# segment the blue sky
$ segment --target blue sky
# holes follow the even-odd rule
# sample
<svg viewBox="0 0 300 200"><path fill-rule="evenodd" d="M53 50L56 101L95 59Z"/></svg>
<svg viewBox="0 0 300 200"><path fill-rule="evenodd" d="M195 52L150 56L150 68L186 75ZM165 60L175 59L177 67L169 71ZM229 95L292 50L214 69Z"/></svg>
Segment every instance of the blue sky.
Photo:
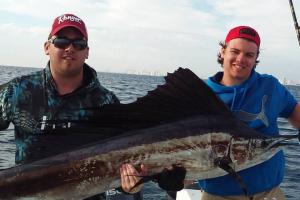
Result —
<svg viewBox="0 0 300 200"><path fill-rule="evenodd" d="M117 0L75 0L71 1L63 0L42 1L34 0L0 0L0 42L2 46L0 53L0 64L7 65L30 67L44 67L48 59L43 50L43 45L49 33L54 17L64 13L74 13L84 20L88 28L89 35L90 57L86 62L98 71L129 73L158 73L163 75L180 67L188 67L201 77L206 78L221 69L215 60L219 49L218 43L224 39L229 29L238 25L249 25L257 29L262 39L260 61L256 71L272 74L280 79L286 78L299 83L300 52L288 0L253 0L249 1L231 0ZM300 0L293 0L296 13L300 18Z"/></svg>

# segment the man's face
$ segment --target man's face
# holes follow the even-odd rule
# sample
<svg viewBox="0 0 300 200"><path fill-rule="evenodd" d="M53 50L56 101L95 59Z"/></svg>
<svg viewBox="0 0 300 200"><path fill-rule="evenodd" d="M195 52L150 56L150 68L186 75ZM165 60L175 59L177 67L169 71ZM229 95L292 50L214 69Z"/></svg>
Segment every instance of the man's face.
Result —
<svg viewBox="0 0 300 200"><path fill-rule="evenodd" d="M255 64L258 55L258 49L257 45L253 42L242 38L237 38L230 41L227 45L226 49L222 48L220 53L222 58L224 59L223 63L224 73L222 83L228 86L237 85L241 84L243 82L248 79Z"/></svg>
<svg viewBox="0 0 300 200"><path fill-rule="evenodd" d="M46 42L44 46L45 51L46 55L49 55L50 59L50 66L51 72L64 77L70 77L82 73L84 63L86 58L88 58L89 49L88 47L82 50L75 49L72 43L65 48L60 48L49 42ZM52 40L54 38L63 38L72 40L77 39L84 39L82 34L76 29L71 27L68 27L61 30L54 36L52 36Z"/></svg>

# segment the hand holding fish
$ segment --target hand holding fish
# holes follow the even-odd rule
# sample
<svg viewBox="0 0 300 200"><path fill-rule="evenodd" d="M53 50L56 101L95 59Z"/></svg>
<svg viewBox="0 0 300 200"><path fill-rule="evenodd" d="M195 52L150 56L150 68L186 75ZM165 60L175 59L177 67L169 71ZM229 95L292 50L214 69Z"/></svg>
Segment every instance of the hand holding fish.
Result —
<svg viewBox="0 0 300 200"><path fill-rule="evenodd" d="M159 187L167 191L179 191L184 188L184 181L186 173L186 169L184 167L175 165L169 168L166 168L161 172L157 174L151 175L147 175L147 171L144 165L142 163L141 167L141 171L140 173L135 169L133 165L129 164L125 164L120 168L121 180L122 188L124 192L130 193L132 194L137 192L141 190L143 183L147 182L151 180L152 181L157 182Z"/></svg>
<svg viewBox="0 0 300 200"><path fill-rule="evenodd" d="M186 173L186 169L185 168L181 166L174 165L170 168L166 168L160 173L155 176L156 180L160 188L161 188L167 191L179 191L183 189L184 187L184 181Z"/></svg>
<svg viewBox="0 0 300 200"><path fill-rule="evenodd" d="M144 165L142 163L141 165L140 172L134 168L134 166L130 164L123 164L120 169L121 180L122 190L125 192L133 194L139 192L143 186L143 184L137 184L140 180L142 175L146 174L146 169Z"/></svg>

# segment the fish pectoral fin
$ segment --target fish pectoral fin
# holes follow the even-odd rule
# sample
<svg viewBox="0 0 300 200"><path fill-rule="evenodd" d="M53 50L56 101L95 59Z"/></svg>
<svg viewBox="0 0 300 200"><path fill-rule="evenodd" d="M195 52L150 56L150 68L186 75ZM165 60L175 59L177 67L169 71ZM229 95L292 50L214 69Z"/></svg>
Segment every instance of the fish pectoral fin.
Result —
<svg viewBox="0 0 300 200"><path fill-rule="evenodd" d="M216 158L214 162L215 164L216 165L225 171L235 179L238 183L243 191L245 195L251 199L253 197L249 196L249 195L246 184L244 182L242 179L242 178L231 166L233 163L230 157L226 156L222 157Z"/></svg>
<svg viewBox="0 0 300 200"><path fill-rule="evenodd" d="M214 164L224 170L230 174L232 173L236 173L232 167L231 165L233 165L232 159L228 156L223 156L225 157L219 157L214 160Z"/></svg>

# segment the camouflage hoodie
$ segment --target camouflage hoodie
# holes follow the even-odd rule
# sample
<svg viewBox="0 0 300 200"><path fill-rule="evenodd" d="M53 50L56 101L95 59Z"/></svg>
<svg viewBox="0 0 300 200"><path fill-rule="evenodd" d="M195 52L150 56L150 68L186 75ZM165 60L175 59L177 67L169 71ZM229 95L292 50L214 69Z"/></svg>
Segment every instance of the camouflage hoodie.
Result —
<svg viewBox="0 0 300 200"><path fill-rule="evenodd" d="M100 84L97 78L96 71L84 63L84 77L83 84L73 92L65 95L59 95L55 88L55 84L50 71L49 62L46 68L28 75L18 77L5 84L0 86L0 130L6 129L11 121L15 127L16 157L16 163L22 163L42 158L48 155L43 154L43 149L34 148L39 141L38 139L44 132L43 130L48 121L55 120L74 120L87 119L93 114L92 110L87 110L84 108L99 107L105 104L120 103L115 95ZM39 151L37 154L33 152ZM54 127L58 125L51 125ZM71 137L69 137L71 142Z"/></svg>

